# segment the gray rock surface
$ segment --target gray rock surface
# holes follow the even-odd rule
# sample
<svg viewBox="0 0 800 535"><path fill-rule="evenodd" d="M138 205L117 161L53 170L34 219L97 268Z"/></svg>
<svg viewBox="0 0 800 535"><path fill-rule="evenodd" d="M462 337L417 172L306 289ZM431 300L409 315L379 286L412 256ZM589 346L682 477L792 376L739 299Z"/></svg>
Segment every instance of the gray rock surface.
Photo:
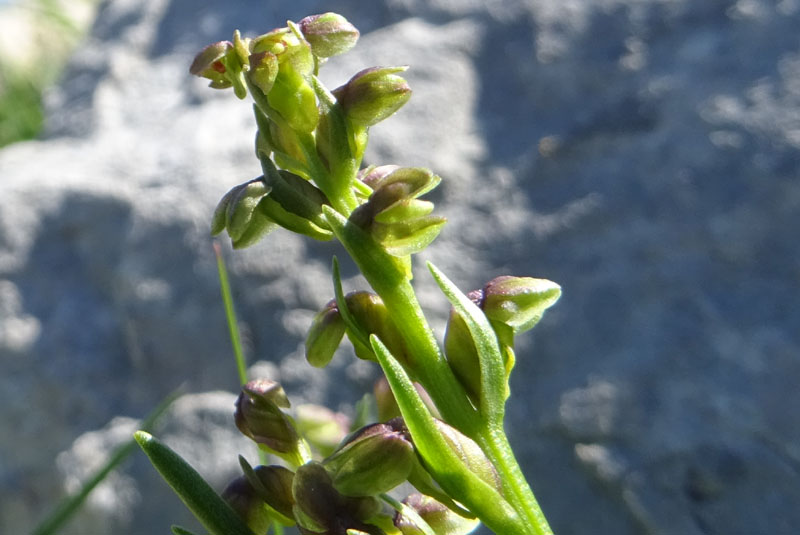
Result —
<svg viewBox="0 0 800 535"><path fill-rule="evenodd" d="M102 5L96 24L48 101L48 132L43 140L7 147L0 158L0 533L24 533L97 460L90 454L117 442L159 399L185 380L195 393L236 387L207 226L215 202L230 186L260 174L252 152L253 124L248 106L187 76L187 64L203 44L228 37L234 27L253 35L310 13L339 10L363 31L358 48L327 65L323 76L333 87L365 65L405 63L415 96L397 116L373 129L368 162L429 166L444 177L432 199L451 222L426 255L467 290L503 273L546 277L563 284L564 296L533 334L520 340L508 425L512 443L557 534L794 534L800 524L800 394L795 380L800 374L800 250L796 236L800 214L800 1L587 0L437 1L400 0L278 3L194 0L113 0ZM328 263L337 246L309 243L279 230L255 248L227 255L250 359L264 361L294 399L347 407L369 383L370 372L341 354L325 373L304 365L300 345L310 317L331 295ZM112 507L99 500L71 526L70 533L163 533L186 513L140 457L108 484L121 496ZM164 431L177 445L198 436L198 465L221 485L244 445L228 441L224 419L234 396L216 393L182 405ZM416 278L432 318L441 325L447 307L422 268Z"/></svg>

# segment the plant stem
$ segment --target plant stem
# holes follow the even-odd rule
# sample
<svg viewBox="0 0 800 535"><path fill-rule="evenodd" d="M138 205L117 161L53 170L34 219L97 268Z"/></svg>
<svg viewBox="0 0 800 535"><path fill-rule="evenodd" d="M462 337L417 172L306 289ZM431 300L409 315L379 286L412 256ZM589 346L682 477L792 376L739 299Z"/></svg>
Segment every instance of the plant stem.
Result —
<svg viewBox="0 0 800 535"><path fill-rule="evenodd" d="M501 427L489 427L477 437L477 441L494 465L497 470L503 485L506 497L530 527L534 535L554 535L537 501L520 468L505 434Z"/></svg>
<svg viewBox="0 0 800 535"><path fill-rule="evenodd" d="M411 359L413 378L419 381L429 394L446 421L470 437L481 428L479 416L443 356L433 333L416 298L413 288L405 274L398 266L397 259L391 256L364 231L335 211L323 209L334 233L353 259L368 282L384 302L407 345Z"/></svg>

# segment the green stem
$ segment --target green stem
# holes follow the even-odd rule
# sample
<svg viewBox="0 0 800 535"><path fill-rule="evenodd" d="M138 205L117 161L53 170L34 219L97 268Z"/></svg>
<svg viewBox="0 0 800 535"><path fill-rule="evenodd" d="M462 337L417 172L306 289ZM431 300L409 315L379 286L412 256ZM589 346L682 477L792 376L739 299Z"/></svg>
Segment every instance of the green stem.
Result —
<svg viewBox="0 0 800 535"><path fill-rule="evenodd" d="M505 496L532 530L533 535L554 535L536 499L521 470L506 436L502 428L487 428L478 436L476 440L496 468L504 487Z"/></svg>
<svg viewBox="0 0 800 535"><path fill-rule="evenodd" d="M396 258L392 257L364 231L335 211L323 207L324 213L334 233L353 259L368 282L383 301L396 325L402 326L400 331L409 350L411 371L429 394L446 421L469 436L474 436L481 426L480 418L443 356L433 333L416 298L413 288L400 267Z"/></svg>

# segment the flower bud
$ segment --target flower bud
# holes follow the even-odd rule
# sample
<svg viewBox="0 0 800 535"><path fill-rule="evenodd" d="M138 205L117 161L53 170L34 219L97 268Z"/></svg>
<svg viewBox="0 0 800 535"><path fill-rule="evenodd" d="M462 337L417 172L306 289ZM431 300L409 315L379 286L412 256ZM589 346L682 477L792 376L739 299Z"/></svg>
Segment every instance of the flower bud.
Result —
<svg viewBox="0 0 800 535"><path fill-rule="evenodd" d="M270 518L264 501L258 494L245 476L239 476L229 483L227 487L222 492L221 496L231 507L246 523L254 533L266 533L270 523Z"/></svg>
<svg viewBox="0 0 800 535"><path fill-rule="evenodd" d="M334 299L328 302L322 310L316 314L312 321L311 327L306 338L305 347L306 358L310 364L316 367L324 367L329 363L340 344L345 331L345 325Z"/></svg>
<svg viewBox="0 0 800 535"><path fill-rule="evenodd" d="M380 182L389 174L400 168L398 165L383 165L381 166L370 166L359 171L358 177L357 178L372 189L375 190Z"/></svg>
<svg viewBox="0 0 800 535"><path fill-rule="evenodd" d="M481 522L475 518L470 519L457 514L443 504L431 497L415 493L403 500L404 504L413 509L437 535L466 535L473 532ZM424 531L417 526L412 519L405 517L398 511L394 516L394 525L401 531L402 535L423 535Z"/></svg>
<svg viewBox="0 0 800 535"><path fill-rule="evenodd" d="M369 127L385 119L393 114L407 102L411 95L411 91L405 79L395 74L407 70L405 66L399 67L375 67L362 70L351 78L347 83L332 92L342 106L348 119L358 126Z"/></svg>
<svg viewBox="0 0 800 535"><path fill-rule="evenodd" d="M348 309L358 325L362 328L363 332L368 335L375 334L390 351L395 358L402 364L407 364L410 356L403 338L391 317L385 305L379 296L370 292L362 291L349 293L345 298ZM357 357L366 360L376 360L371 347L363 346L357 337L348 332L348 337L353 344Z"/></svg>
<svg viewBox="0 0 800 535"><path fill-rule="evenodd" d="M292 471L287 468L276 465L265 466L261 465L255 468L252 473L255 481L251 482L262 500L278 513L287 519L292 519L294 500L292 493L292 486L294 475Z"/></svg>
<svg viewBox="0 0 800 535"><path fill-rule="evenodd" d="M435 419L434 421L441 434L452 450L464 463L467 468L486 483L494 488L501 494L503 494L502 482L495 468L477 443L453 427L441 420Z"/></svg>
<svg viewBox="0 0 800 535"><path fill-rule="evenodd" d="M545 310L554 304L559 298L561 294L561 289L559 285L549 280L524 277L501 276L494 279L485 285L480 306L490 320L507 325L513 329L513 333L517 334L530 329L537 324L543 315Z"/></svg>
<svg viewBox="0 0 800 535"><path fill-rule="evenodd" d="M227 54L233 50L234 46L230 41L220 41L207 46L196 55L189 69L191 74L211 80L210 86L214 88L221 89L231 87L232 83L226 76L227 72L227 68L223 61Z"/></svg>
<svg viewBox="0 0 800 535"><path fill-rule="evenodd" d="M299 438L290 418L279 409L289 407L289 401L281 386L276 382L262 379L251 381L244 385L236 402L235 421L237 428L246 436L276 453L285 455L294 460L299 454Z"/></svg>
<svg viewBox="0 0 800 535"><path fill-rule="evenodd" d="M372 496L387 492L404 482L408 478L415 456L413 445L406 437L402 424L395 420L389 422L368 425L352 433L333 454L322 462L331 475L334 487L344 496Z"/></svg>
<svg viewBox="0 0 800 535"><path fill-rule="evenodd" d="M479 406L481 387L481 371L479 355L473 339L468 327L462 316L456 310L451 309L444 338L445 352L448 364L467 393L474 406ZM479 292L471 292L467 295L472 299L481 295Z"/></svg>
<svg viewBox="0 0 800 535"><path fill-rule="evenodd" d="M317 533L345 534L347 529L371 529L364 525L379 512L381 507L380 503L375 497L347 497L340 494L334 487L330 475L320 463L310 462L297 468L292 487L295 504L293 508L294 516L301 530Z"/></svg>
<svg viewBox="0 0 800 535"><path fill-rule="evenodd" d="M256 242L263 236L275 228L274 223L256 207L269 194L270 188L259 178L232 188L219 202L212 217L211 231L213 236L226 229L235 248L244 248Z"/></svg>
<svg viewBox="0 0 800 535"><path fill-rule="evenodd" d="M359 31L341 15L329 12L324 14L308 16L300 20L298 24L303 35L311 46L313 54L321 58L326 58L344 53L354 47L359 37Z"/></svg>

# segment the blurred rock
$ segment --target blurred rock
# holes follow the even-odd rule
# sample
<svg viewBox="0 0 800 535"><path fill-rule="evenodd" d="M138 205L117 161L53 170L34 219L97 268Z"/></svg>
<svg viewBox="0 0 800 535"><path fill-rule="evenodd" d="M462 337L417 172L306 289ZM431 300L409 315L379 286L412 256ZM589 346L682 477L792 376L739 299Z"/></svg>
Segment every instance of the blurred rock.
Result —
<svg viewBox="0 0 800 535"><path fill-rule="evenodd" d="M322 76L333 88L366 64L406 64L414 98L396 117L374 128L368 162L429 166L444 177L432 198L451 221L426 255L468 291L501 273L545 277L561 283L565 295L531 335L520 339L508 415L509 434L556 534L793 534L800 522L800 436L797 379L800 374L800 251L795 234L800 224L800 5L796 0L494 1L405 0L277 3L194 0L113 0L101 6L96 24L49 101L47 138L6 148L0 154L0 426L0 533L26 532L73 478L67 470L54 482L54 459L81 451L87 433L100 429L97 451L111 445L129 417L140 417L184 379L195 392L237 389L207 226L215 202L231 186L260 174L251 148L254 129L249 106L188 77L187 67L196 50L239 29L250 35L328 8L341 12L363 32L354 51L327 64ZM342 250L277 231L256 248L227 255L250 359L270 361L293 401L324 402L336 410L359 398L370 374L354 371L346 354L336 356L333 370L317 371L304 364L299 346L313 313L331 297L330 256ZM111 524L118 534L163 531L186 514L167 488L147 483L151 469L140 458L119 477L130 508L72 526L76 533ZM435 323L442 325L447 306L423 268L415 279ZM219 439L208 471L220 455L235 463L239 442L226 455Z"/></svg>

